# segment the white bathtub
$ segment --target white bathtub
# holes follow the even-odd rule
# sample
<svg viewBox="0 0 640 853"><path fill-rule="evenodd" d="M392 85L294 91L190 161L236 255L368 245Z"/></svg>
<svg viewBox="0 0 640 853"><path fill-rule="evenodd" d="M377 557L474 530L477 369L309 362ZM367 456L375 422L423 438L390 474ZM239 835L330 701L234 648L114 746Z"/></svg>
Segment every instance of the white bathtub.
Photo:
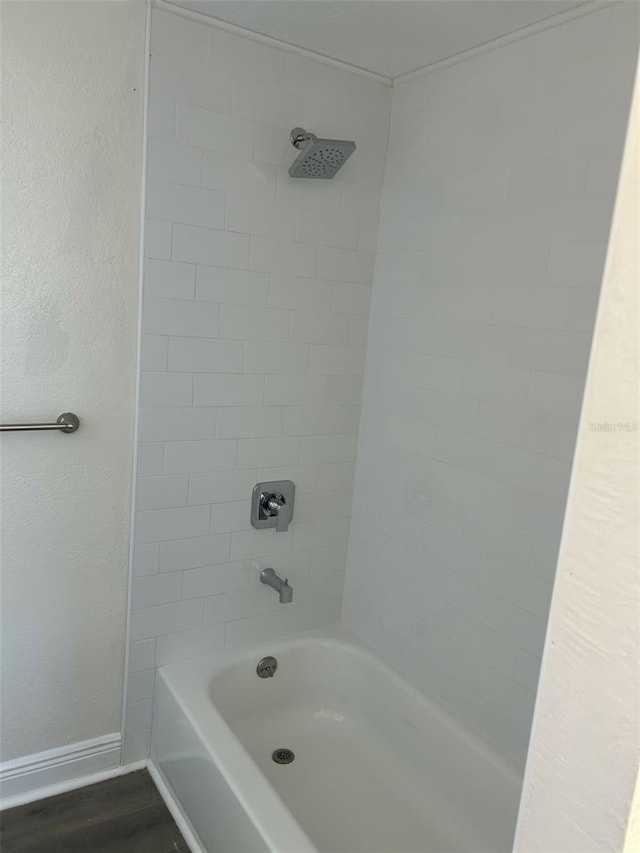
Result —
<svg viewBox="0 0 640 853"><path fill-rule="evenodd" d="M256 648L202 658L161 668L157 680L151 760L177 801L185 817L207 853L249 853L255 851L358 853L438 853L467 851L493 853L510 851L522 780L381 661L364 649L343 629L330 629L267 643ZM255 672L258 659L274 654L279 664L275 677L261 680ZM271 753L282 746L295 751L295 761L287 765L274 764Z"/></svg>

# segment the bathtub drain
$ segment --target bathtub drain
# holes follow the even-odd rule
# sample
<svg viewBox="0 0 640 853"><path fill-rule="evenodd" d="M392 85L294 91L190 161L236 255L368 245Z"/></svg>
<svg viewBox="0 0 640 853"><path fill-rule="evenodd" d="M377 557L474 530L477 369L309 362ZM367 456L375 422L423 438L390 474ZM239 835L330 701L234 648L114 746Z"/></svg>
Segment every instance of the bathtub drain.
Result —
<svg viewBox="0 0 640 853"><path fill-rule="evenodd" d="M295 755L293 751L287 748L280 748L275 750L272 754L272 758L275 763L280 764L289 764L293 762L295 758Z"/></svg>

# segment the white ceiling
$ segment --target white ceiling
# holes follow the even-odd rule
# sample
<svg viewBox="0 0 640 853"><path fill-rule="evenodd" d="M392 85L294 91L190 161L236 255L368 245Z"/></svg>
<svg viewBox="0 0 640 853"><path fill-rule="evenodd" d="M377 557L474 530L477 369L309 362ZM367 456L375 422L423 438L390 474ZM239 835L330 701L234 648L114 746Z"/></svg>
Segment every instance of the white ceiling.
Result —
<svg viewBox="0 0 640 853"><path fill-rule="evenodd" d="M172 0L177 4L219 19L382 75L393 78L451 56L582 4L576 0L337 0L207 0Z"/></svg>

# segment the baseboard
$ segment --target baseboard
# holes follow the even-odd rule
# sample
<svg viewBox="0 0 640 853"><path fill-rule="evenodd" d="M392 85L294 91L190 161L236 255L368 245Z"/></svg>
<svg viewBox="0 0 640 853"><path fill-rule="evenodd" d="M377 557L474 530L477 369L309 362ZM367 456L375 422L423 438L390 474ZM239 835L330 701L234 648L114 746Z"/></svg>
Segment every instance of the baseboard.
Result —
<svg viewBox="0 0 640 853"><path fill-rule="evenodd" d="M163 800L191 851L191 853L207 853L195 834L191 825L186 817L159 769L154 764L151 758L147 764L147 769Z"/></svg>
<svg viewBox="0 0 640 853"><path fill-rule="evenodd" d="M30 802L110 778L146 766L146 762L121 767L121 733L115 733L27 756L0 764L0 808L4 809Z"/></svg>

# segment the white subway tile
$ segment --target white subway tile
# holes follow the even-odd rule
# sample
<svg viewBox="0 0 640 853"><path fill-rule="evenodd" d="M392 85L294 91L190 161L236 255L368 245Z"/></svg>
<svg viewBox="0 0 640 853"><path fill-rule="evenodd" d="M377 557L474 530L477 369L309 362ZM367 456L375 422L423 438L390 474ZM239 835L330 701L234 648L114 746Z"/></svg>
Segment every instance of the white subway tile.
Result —
<svg viewBox="0 0 640 853"><path fill-rule="evenodd" d="M208 566L192 569L184 573L184 598L188 599L216 595L236 590L248 588L250 581L250 568L247 563L242 562L213 566Z"/></svg>
<svg viewBox="0 0 640 853"><path fill-rule="evenodd" d="M296 494L300 494L317 491L318 485L318 480L319 466L313 465L284 465L286 466L268 467L262 467L258 469L258 481L286 480L284 479L292 480L296 486Z"/></svg>
<svg viewBox="0 0 640 853"><path fill-rule="evenodd" d="M236 374L195 374L195 380L193 401L195 406L253 406L260 405L264 398L264 377Z"/></svg>
<svg viewBox="0 0 640 853"><path fill-rule="evenodd" d="M186 300L168 299L158 299L150 297L145 300L143 311L143 327L145 334L152 334L194 337L218 337L220 323L220 307L211 303L191 302Z"/></svg>
<svg viewBox="0 0 640 853"><path fill-rule="evenodd" d="M318 376L267 376L265 382L265 402L267 406L309 406L320 405L324 402L326 391L326 381L324 377Z"/></svg>
<svg viewBox="0 0 640 853"><path fill-rule="evenodd" d="M271 164L257 162L250 158L246 159L233 155L216 152L205 151L203 156L202 185L208 188L220 190L229 193L238 193L260 198L274 199L276 190L276 167Z"/></svg>
<svg viewBox="0 0 640 853"><path fill-rule="evenodd" d="M334 344L344 344L348 343L349 328L348 321L346 317L330 313L304 311L298 312L294 311L291 315L290 340L307 343Z"/></svg>
<svg viewBox="0 0 640 853"><path fill-rule="evenodd" d="M526 203L568 198L579 196L586 189L587 164L588 156L586 151L573 149L569 152L559 155L530 159L512 163L510 167L507 196L509 202L518 203Z"/></svg>
<svg viewBox="0 0 640 853"><path fill-rule="evenodd" d="M154 52L166 53L179 57L196 57L205 62L208 45L208 37L206 28L199 24L167 11L155 9L152 16L151 25L151 44Z"/></svg>
<svg viewBox="0 0 640 853"><path fill-rule="evenodd" d="M175 101L219 112L228 112L231 105L231 76L223 71L208 70L205 57L198 55L191 56L173 55L168 51L163 53L154 53L151 58L150 75L150 94L153 99L162 95Z"/></svg>
<svg viewBox="0 0 640 853"><path fill-rule="evenodd" d="M176 224L173 228L173 244L172 255L174 259L200 264L206 264L216 266L226 266L243 269L247 267L249 254L249 236L180 224Z"/></svg>
<svg viewBox="0 0 640 853"><path fill-rule="evenodd" d="M286 408L284 412L284 435L295 436L333 434L341 432L342 422L342 408L337 406L307 406Z"/></svg>
<svg viewBox="0 0 640 853"><path fill-rule="evenodd" d="M336 375L327 377L326 382L326 402L329 404L334 404L355 405L360 403L362 398L362 376L356 375Z"/></svg>
<svg viewBox="0 0 640 853"><path fill-rule="evenodd" d="M264 642L281 637L286 633L285 624L285 617L283 613L274 611L244 619L236 620L226 623L225 649L230 649L246 647L260 642Z"/></svg>
<svg viewBox="0 0 640 853"><path fill-rule="evenodd" d="M508 166L501 166L493 169L467 170L446 177L443 190L443 205L446 210L471 210L481 208L495 207L504 203L507 187L507 181L510 174Z"/></svg>
<svg viewBox="0 0 640 853"><path fill-rule="evenodd" d="M320 246L318 250L317 273L318 277L338 281L357 283L368 283L372 281L375 256L372 252L354 251L346 249L337 249Z"/></svg>
<svg viewBox="0 0 640 853"><path fill-rule="evenodd" d="M161 443L138 443L137 454L137 476L151 476L163 473L164 459L164 445Z"/></svg>
<svg viewBox="0 0 640 853"><path fill-rule="evenodd" d="M240 373L242 369L242 342L226 341L203 338L192 338L170 337L168 343L168 370L173 371L181 371L203 373Z"/></svg>
<svg viewBox="0 0 640 853"><path fill-rule="evenodd" d="M296 277L272 275L269 292L269 307L299 311L328 311L331 305L332 289L330 284L321 280Z"/></svg>
<svg viewBox="0 0 640 853"><path fill-rule="evenodd" d="M310 349L309 364L309 373L323 375L363 375L366 351L364 347L312 345Z"/></svg>
<svg viewBox="0 0 640 853"><path fill-rule="evenodd" d="M148 219L145 221L144 238L144 250L146 259L171 259L172 230L172 226L170 222L157 221Z"/></svg>
<svg viewBox="0 0 640 853"><path fill-rule="evenodd" d="M292 437L285 438L247 439L238 442L238 457L237 464L238 468L248 468L271 467L282 465L296 465L300 460L300 440Z"/></svg>
<svg viewBox="0 0 640 853"><path fill-rule="evenodd" d="M290 531L269 537L264 537L264 531L256 530L232 532L231 560L251 560L255 558L284 554L292 550L294 532Z"/></svg>
<svg viewBox="0 0 640 853"><path fill-rule="evenodd" d="M207 535L161 543L159 550L159 572L173 572L225 563L229 561L230 545L230 537L226 535Z"/></svg>
<svg viewBox="0 0 640 853"><path fill-rule="evenodd" d="M128 663L130 672L135 672L146 669L152 669L155 665L155 659L156 643L154 639L136 641L131 644L129 651L129 661Z"/></svg>
<svg viewBox="0 0 640 853"><path fill-rule="evenodd" d="M273 601L268 589L254 586L246 589L236 590L217 594L205 600L205 623L225 622L236 619L241 619L261 614L273 609Z"/></svg>
<svg viewBox="0 0 640 853"><path fill-rule="evenodd" d="M268 300L269 284L269 275L261 273L215 267L199 266L197 272L196 295L199 300L248 306L266 306Z"/></svg>
<svg viewBox="0 0 640 853"><path fill-rule="evenodd" d="M270 237L281 240L294 240L296 236L296 209L285 205L279 204L272 200L246 195L242 195L231 192L228 196L227 202L226 225L227 230L241 232L252 235Z"/></svg>
<svg viewBox="0 0 640 853"><path fill-rule="evenodd" d="M571 291L566 325L568 329L589 333L583 336L590 340L594 329L600 292L584 288L576 289Z"/></svg>
<svg viewBox="0 0 640 853"><path fill-rule="evenodd" d="M232 153L238 156L249 158L253 157L254 133L253 123L221 112L213 112L209 110L178 103L176 109L176 142L195 147L225 153Z"/></svg>
<svg viewBox="0 0 640 853"><path fill-rule="evenodd" d="M221 337L229 339L238 339L250 341L278 341L287 340L289 328L289 313L285 311L249 306L223 305L221 311L222 315L221 328Z"/></svg>
<svg viewBox="0 0 640 853"><path fill-rule="evenodd" d="M256 481L255 471L238 470L209 473L195 473L190 475L189 504L214 504L228 501L241 500L251 493Z"/></svg>
<svg viewBox="0 0 640 853"><path fill-rule="evenodd" d="M368 339L369 318L366 316L359 316L353 315L349 317L349 344L353 346L359 346L366 347Z"/></svg>
<svg viewBox="0 0 640 853"><path fill-rule="evenodd" d="M535 371L532 375L531 385L527 404L533 408L543 408L562 413L571 414L578 412L580 407L584 390L584 376L571 376L539 372Z"/></svg>
<svg viewBox="0 0 640 853"><path fill-rule="evenodd" d="M213 625L202 625L187 631L182 631L158 637L156 641L156 665L160 666L177 661L189 659L205 654L220 652L224 649L225 631L225 624L215 624Z"/></svg>
<svg viewBox="0 0 640 853"><path fill-rule="evenodd" d="M514 649L514 662L511 676L514 681L526 690L533 694L536 693L541 663L540 657L532 655L520 649Z"/></svg>
<svg viewBox="0 0 640 853"><path fill-rule="evenodd" d="M209 228L224 228L225 220L225 198L224 193L157 179L148 181L147 194L147 214L150 218Z"/></svg>
<svg viewBox="0 0 640 853"><path fill-rule="evenodd" d="M160 139L150 138L148 141L147 158L148 177L151 186L155 180L172 182L198 187L201 183L203 155L201 150Z"/></svg>
<svg viewBox="0 0 640 853"><path fill-rule="evenodd" d="M134 580L132 590L132 609L137 610L141 608L165 604L181 600L182 596L182 573L171 573L139 578Z"/></svg>
<svg viewBox="0 0 640 853"><path fill-rule="evenodd" d="M347 544L349 529L349 519L338 519L336 520L325 520L296 524L294 528L294 546L295 550L302 549L328 547L339 547Z"/></svg>
<svg viewBox="0 0 640 853"><path fill-rule="evenodd" d="M152 669L148 670L141 670L134 673L130 673L127 682L127 705L133 705L147 699L151 699L153 695L155 679L155 671Z"/></svg>
<svg viewBox="0 0 640 853"><path fill-rule="evenodd" d="M481 400L514 404L524 404L527 398L531 381L531 375L529 371L492 365L487 365L468 363L463 368L461 387L461 394Z"/></svg>
<svg viewBox="0 0 640 853"><path fill-rule="evenodd" d="M247 80L236 77L233 81L232 94L232 113L236 115L254 120L294 127L305 113L305 100L303 96L283 90L282 85L272 83L268 81Z"/></svg>
<svg viewBox="0 0 640 853"><path fill-rule="evenodd" d="M187 507L136 512L135 531L135 543L161 542L173 539L179 539L208 534L209 526L209 507L193 506Z"/></svg>
<svg viewBox="0 0 640 853"><path fill-rule="evenodd" d="M168 353L168 338L163 336L147 335L143 335L142 338L140 370L145 371L166 371L167 367Z"/></svg>
<svg viewBox="0 0 640 853"><path fill-rule="evenodd" d="M193 299L195 294L195 281L196 269L194 265L149 258L144 263L144 292L146 297Z"/></svg>
<svg viewBox="0 0 640 853"><path fill-rule="evenodd" d="M541 288L535 291L527 292L515 289L500 293L494 301L492 321L497 324L501 324L530 327L555 328L562 328L565 324L568 310L569 296L569 290L557 288Z"/></svg>
<svg viewBox="0 0 640 853"><path fill-rule="evenodd" d="M260 342L244 341L244 358L243 369L245 373L274 374L302 374L306 373L308 358L308 347L299 344L272 342Z"/></svg>
<svg viewBox="0 0 640 853"><path fill-rule="evenodd" d="M565 329L517 329L509 346L509 363L513 367L545 371L555 373L585 376L591 343L591 335L580 331L569 331ZM593 297L590 291L573 291L580 297L587 294L586 307L583 316L594 321L597 302L597 296Z"/></svg>
<svg viewBox="0 0 640 853"><path fill-rule="evenodd" d="M145 372L141 374L140 391L140 405L146 407L178 406L191 405L193 393L192 391L193 381L190 374L181 374L150 372Z"/></svg>
<svg viewBox="0 0 640 853"><path fill-rule="evenodd" d="M371 286L368 284L364 285L338 282L333 284L333 293L331 305L331 310L335 313L353 314L366 316L368 322L371 296Z"/></svg>
<svg viewBox="0 0 640 853"><path fill-rule="evenodd" d="M298 215L298 240L315 245L355 250L358 249L359 222L356 217L322 211L301 209Z"/></svg>
<svg viewBox="0 0 640 853"><path fill-rule="evenodd" d="M250 499L239 501L232 501L222 504L216 504L212 509L212 531L215 533L229 533L249 529L250 525Z"/></svg>
<svg viewBox="0 0 640 853"><path fill-rule="evenodd" d="M327 435L325 436L308 436L303 438L301 460L302 464L318 464L355 461L357 441L357 435Z"/></svg>
<svg viewBox="0 0 640 853"><path fill-rule="evenodd" d="M142 609L132 612L130 637L132 641L149 638L157 637L196 627L203 622L204 608L203 599L177 602Z"/></svg>
<svg viewBox="0 0 640 853"><path fill-rule="evenodd" d="M139 414L138 438L140 441L155 442L160 441L209 439L215 437L216 423L216 409L198 410L191 408L170 408L160 409L156 408L146 409L141 408Z"/></svg>
<svg viewBox="0 0 640 853"><path fill-rule="evenodd" d="M217 427L217 437L238 439L260 437L266 437L278 435L282 433L283 413L282 408L273 405L265 393L266 407L250 407L228 408L220 409ZM277 379L281 377L273 377Z"/></svg>
<svg viewBox="0 0 640 853"><path fill-rule="evenodd" d="M218 439L206 441L182 441L168 442L164 445L165 449L164 468L167 473L202 473L221 470L229 470L234 468L236 463L236 441Z"/></svg>
<svg viewBox="0 0 640 853"><path fill-rule="evenodd" d="M138 510L159 509L186 506L187 502L188 476L155 476L138 478L137 483L136 506Z"/></svg>
<svg viewBox="0 0 640 853"><path fill-rule="evenodd" d="M176 105L175 101L166 97L158 96L149 98L148 125L148 130L149 136L167 140L172 142L175 137L175 119Z"/></svg>
<svg viewBox="0 0 640 853"><path fill-rule="evenodd" d="M251 269L284 275L311 277L315 275L316 259L316 247L294 242L279 241L263 237L251 237L251 251L249 265Z"/></svg>
<svg viewBox="0 0 640 853"><path fill-rule="evenodd" d="M133 568L133 573L135 577L139 577L156 574L158 571L159 547L157 543L150 543L148 544L136 545L134 549Z"/></svg>
<svg viewBox="0 0 640 853"><path fill-rule="evenodd" d="M341 190L338 182L322 181L307 181L303 179L292 179L288 174L288 167L280 166L277 170L277 188L276 197L279 202L294 207L298 207L336 212L340 210L341 202ZM290 162L296 159L294 151Z"/></svg>
<svg viewBox="0 0 640 853"><path fill-rule="evenodd" d="M551 246L548 271L546 282L548 286L565 288L582 287L593 290L599 290L601 283L605 259L607 244L603 242L584 242L562 243Z"/></svg>

